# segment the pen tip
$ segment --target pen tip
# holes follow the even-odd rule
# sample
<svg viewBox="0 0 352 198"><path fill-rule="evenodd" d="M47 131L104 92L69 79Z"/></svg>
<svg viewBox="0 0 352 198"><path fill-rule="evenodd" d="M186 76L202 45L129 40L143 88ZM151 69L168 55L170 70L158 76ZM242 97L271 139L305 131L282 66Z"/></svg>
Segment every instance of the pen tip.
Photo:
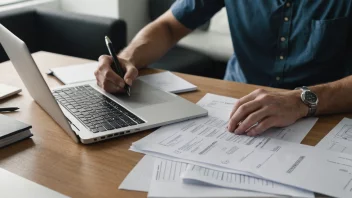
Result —
<svg viewBox="0 0 352 198"><path fill-rule="evenodd" d="M105 40L108 42L111 42L108 36L105 36Z"/></svg>

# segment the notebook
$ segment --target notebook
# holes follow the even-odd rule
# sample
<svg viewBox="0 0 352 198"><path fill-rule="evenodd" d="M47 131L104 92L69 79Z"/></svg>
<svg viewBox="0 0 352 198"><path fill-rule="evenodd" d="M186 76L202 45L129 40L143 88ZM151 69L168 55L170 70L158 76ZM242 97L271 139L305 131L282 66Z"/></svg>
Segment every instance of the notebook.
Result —
<svg viewBox="0 0 352 198"><path fill-rule="evenodd" d="M139 77L139 79L147 83L164 91L170 92L173 93L179 93L193 91L197 89L197 86L196 86L177 76L172 73L167 71L168 72L164 72L153 74L147 75Z"/></svg>
<svg viewBox="0 0 352 198"><path fill-rule="evenodd" d="M63 67L54 68L50 69L48 74L57 77L61 82L65 84L65 85L78 83L91 81L95 81L95 78L94 73L98 67L98 62L91 62L93 63L88 63L84 64L74 65Z"/></svg>
<svg viewBox="0 0 352 198"><path fill-rule="evenodd" d="M20 89L16 87L11 86L3 84L0 84L0 100L11 96L17 94L21 92L21 89Z"/></svg>
<svg viewBox="0 0 352 198"><path fill-rule="evenodd" d="M30 132L31 126L7 116L3 115L0 114L0 148L7 146L11 144L30 137L32 136L32 133Z"/></svg>

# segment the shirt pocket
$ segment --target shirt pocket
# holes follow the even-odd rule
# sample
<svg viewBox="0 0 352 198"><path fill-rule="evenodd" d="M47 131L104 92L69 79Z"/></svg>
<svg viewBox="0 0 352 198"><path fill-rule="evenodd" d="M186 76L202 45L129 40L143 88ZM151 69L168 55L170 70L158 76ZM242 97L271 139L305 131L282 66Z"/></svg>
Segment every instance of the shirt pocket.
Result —
<svg viewBox="0 0 352 198"><path fill-rule="evenodd" d="M348 33L348 17L343 17L345 18L341 18L326 20L311 20L311 33L308 45L310 51L313 59L315 61L321 62L331 60L335 58L340 55L344 50L346 46Z"/></svg>

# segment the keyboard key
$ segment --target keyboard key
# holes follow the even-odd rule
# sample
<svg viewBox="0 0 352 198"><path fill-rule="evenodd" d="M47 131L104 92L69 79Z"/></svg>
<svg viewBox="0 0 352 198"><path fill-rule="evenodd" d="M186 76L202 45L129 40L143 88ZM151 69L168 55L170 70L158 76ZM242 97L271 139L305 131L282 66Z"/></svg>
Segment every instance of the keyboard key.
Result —
<svg viewBox="0 0 352 198"><path fill-rule="evenodd" d="M114 129L114 127L112 127L109 123L105 122L101 125L105 128L105 129L110 130Z"/></svg>
<svg viewBox="0 0 352 198"><path fill-rule="evenodd" d="M109 121L109 124L115 128L116 129L122 128L121 127L117 122L113 121Z"/></svg>

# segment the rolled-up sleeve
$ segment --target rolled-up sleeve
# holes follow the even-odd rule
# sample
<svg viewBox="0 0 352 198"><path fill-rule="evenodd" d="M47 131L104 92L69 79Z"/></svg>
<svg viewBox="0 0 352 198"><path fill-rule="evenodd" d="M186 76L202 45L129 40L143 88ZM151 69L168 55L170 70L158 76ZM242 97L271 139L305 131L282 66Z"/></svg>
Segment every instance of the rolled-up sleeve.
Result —
<svg viewBox="0 0 352 198"><path fill-rule="evenodd" d="M223 6L224 8L224 1L222 0L178 0L171 6L171 10L176 19L186 27L193 30L202 25L211 19L213 15L219 11Z"/></svg>

